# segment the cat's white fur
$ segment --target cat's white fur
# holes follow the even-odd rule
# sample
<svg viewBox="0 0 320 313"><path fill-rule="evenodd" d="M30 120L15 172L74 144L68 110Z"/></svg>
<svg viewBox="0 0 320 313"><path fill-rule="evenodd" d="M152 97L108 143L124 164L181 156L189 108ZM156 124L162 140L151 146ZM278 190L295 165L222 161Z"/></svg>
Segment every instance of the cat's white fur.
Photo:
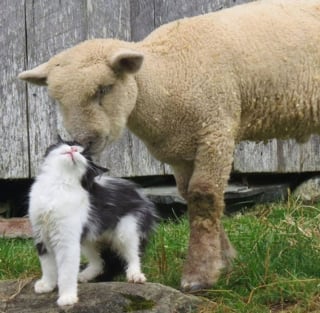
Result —
<svg viewBox="0 0 320 313"><path fill-rule="evenodd" d="M30 192L29 215L33 230L35 242L44 244L47 253L39 254L42 272L42 278L35 283L35 292L40 293L51 292L58 284L59 296L57 303L61 306L74 304L78 301L77 288L77 279L79 271L81 247L80 241L83 228L88 219L90 207L88 192L81 185L81 177L86 172L87 159L79 153L84 149L78 146L71 148L77 151L72 151L70 146L62 145L49 153L41 167L41 171L32 187ZM126 215L119 223L114 231L108 231L97 239L92 231L87 240L82 243L82 252L88 259L90 265L79 274L79 281L83 282L95 278L103 270L103 262L94 248L94 245L106 240L120 250L128 263L126 273L128 281L143 283L146 279L140 268L139 249L139 238L137 234L137 219L132 215Z"/></svg>

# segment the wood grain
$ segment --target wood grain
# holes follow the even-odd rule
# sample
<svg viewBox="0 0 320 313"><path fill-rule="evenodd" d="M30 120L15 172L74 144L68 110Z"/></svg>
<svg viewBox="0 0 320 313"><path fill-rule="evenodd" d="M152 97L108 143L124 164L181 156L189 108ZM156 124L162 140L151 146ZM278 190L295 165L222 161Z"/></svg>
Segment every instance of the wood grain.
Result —
<svg viewBox="0 0 320 313"><path fill-rule="evenodd" d="M127 130L125 130L121 138L106 148L97 161L102 165L110 168L110 175L132 177L130 176L152 175L163 174L163 165L151 156L142 142ZM88 38L116 38L124 40L132 40L131 35L131 8L138 2L133 2L128 0L120 1L115 0L111 1L100 0L98 1L88 1L87 14Z"/></svg>
<svg viewBox="0 0 320 313"><path fill-rule="evenodd" d="M309 141L303 144L299 144L294 140L272 140L266 143L241 142L237 147L234 154L234 171L242 173L289 173L308 172L319 171L320 167L319 149L320 141L320 137L315 135L311 136Z"/></svg>
<svg viewBox="0 0 320 313"><path fill-rule="evenodd" d="M25 84L17 79L17 74L24 69L25 63L25 33L24 22L25 18L24 5L24 1L14 0L5 0L1 2L0 27L1 31L0 36L1 47L0 52L0 93L1 97L0 108L0 174L0 178L4 179L9 178L23 178L29 176L28 130L27 112L27 102Z"/></svg>
<svg viewBox="0 0 320 313"><path fill-rule="evenodd" d="M62 124L62 119L53 100L49 99L46 89L18 81L17 74L26 68L31 68L47 60L53 55L88 38L116 38L135 41L141 40L155 28L163 24L179 18L201 14L244 3L251 0L134 0L71 0L67 1L55 0L3 0L2 8L3 14L0 15L0 41L5 48L0 50L0 89L1 97L0 114L1 118L0 129L0 179L33 177L37 173L40 161L47 146L56 140L57 133L68 136ZM320 171L320 160L319 149L320 137L313 135L307 143L300 145L293 140L286 141L274 140L264 143L242 142L235 148L234 172L247 173L278 173ZM151 156L142 142L126 129L122 138L107 148L98 160L101 164L110 168L113 176L127 176L164 175L172 173L170 167L157 161Z"/></svg>
<svg viewBox="0 0 320 313"><path fill-rule="evenodd" d="M86 7L84 1L69 0L71 1L47 0L26 0L27 65L27 68L31 68L41 63L46 61L53 55L61 51L78 43L86 38ZM44 88L28 84L29 125L30 145L30 167L31 177L36 174L46 148L52 143L56 141L58 132L65 133L58 118L57 110L57 106L48 96L47 90Z"/></svg>

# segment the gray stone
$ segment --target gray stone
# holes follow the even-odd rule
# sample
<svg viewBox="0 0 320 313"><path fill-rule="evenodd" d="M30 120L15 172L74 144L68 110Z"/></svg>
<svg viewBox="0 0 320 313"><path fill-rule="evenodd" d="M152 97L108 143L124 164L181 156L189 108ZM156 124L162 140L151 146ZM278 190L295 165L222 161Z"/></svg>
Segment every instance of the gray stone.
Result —
<svg viewBox="0 0 320 313"><path fill-rule="evenodd" d="M316 176L314 177L309 179L305 181L298 186L293 193L293 196L298 198L304 202L307 203L314 203L319 201L320 199L320 176Z"/></svg>
<svg viewBox="0 0 320 313"><path fill-rule="evenodd" d="M275 184L269 184L253 186L248 187L248 186L240 184L229 184L226 189L224 194L226 205L226 211L229 212L235 211L244 206L248 206L261 203L279 201L287 199L289 186L289 183L279 183ZM162 204L174 206L176 203L186 205L186 202L179 194L176 186L159 186L153 187L144 188L144 194L157 204Z"/></svg>
<svg viewBox="0 0 320 313"><path fill-rule="evenodd" d="M155 187L147 187L143 189L143 191L148 198L154 202L157 203L167 204L178 203L186 204L186 202L180 195L178 191L176 186L159 186Z"/></svg>
<svg viewBox="0 0 320 313"><path fill-rule="evenodd" d="M172 288L153 283L138 284L134 284L119 282L97 283L87 283L79 285L79 302L72 306L60 308L56 303L57 297L57 292L42 294L35 294L33 288L34 282L30 280L13 280L0 282L0 313L61 313L65 312L72 313L122 313L126 312L147 313L186 313L197 312L200 306L206 305L206 301L195 296L190 295L186 295Z"/></svg>

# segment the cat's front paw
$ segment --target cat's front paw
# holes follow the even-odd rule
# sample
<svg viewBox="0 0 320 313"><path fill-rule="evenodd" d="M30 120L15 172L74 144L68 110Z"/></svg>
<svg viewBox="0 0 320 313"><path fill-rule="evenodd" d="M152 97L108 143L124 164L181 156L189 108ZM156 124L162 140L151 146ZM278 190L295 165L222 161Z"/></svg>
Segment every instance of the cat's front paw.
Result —
<svg viewBox="0 0 320 313"><path fill-rule="evenodd" d="M78 302L78 298L76 294L64 294L66 295L62 295L58 298L57 303L59 306L63 306L72 305Z"/></svg>
<svg viewBox="0 0 320 313"><path fill-rule="evenodd" d="M36 293L47 293L53 291L55 287L55 284L51 284L41 279L35 283L34 289Z"/></svg>
<svg viewBox="0 0 320 313"><path fill-rule="evenodd" d="M135 273L131 273L127 275L127 278L128 282L133 283L142 283L146 282L146 278L144 274L139 272Z"/></svg>

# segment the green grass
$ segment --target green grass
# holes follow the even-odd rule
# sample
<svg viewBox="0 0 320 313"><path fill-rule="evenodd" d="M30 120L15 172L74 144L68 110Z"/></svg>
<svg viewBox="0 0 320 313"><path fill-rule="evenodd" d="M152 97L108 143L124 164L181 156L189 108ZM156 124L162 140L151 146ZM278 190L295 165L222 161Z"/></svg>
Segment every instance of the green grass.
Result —
<svg viewBox="0 0 320 313"><path fill-rule="evenodd" d="M40 267L34 245L32 240L22 239L5 239L0 237L0 280L8 279L23 278L38 276L40 275Z"/></svg>
<svg viewBox="0 0 320 313"><path fill-rule="evenodd" d="M256 313L279 312L297 313L308 312L320 312L320 205L310 206L303 205L298 201L291 200L286 203L259 206L243 214L238 214L232 217L226 217L222 220L226 230L238 253L231 272L224 274L216 285L211 289L203 291L201 295L211 301L210 305L201 309L201 313L218 312ZM147 276L149 281L162 283L179 289L182 265L185 258L189 232L187 220L185 217L178 220L161 223L149 244L146 254L143 259L143 269ZM39 266L32 241L0 239L0 279L40 276Z"/></svg>
<svg viewBox="0 0 320 313"><path fill-rule="evenodd" d="M305 206L297 201L291 200L287 203L258 206L246 213L224 218L223 223L228 234L238 253L232 271L221 276L220 280L212 289L204 291L201 295L214 302L213 306L202 312L211 312L214 306L214 312L260 313L265 312L315 312L320 311L320 302L318 298L320 294L320 206ZM183 260L185 256L188 237L188 225L185 217L179 223L173 222L161 224L155 237L151 242L144 261L146 274L150 280L160 282L178 288L181 274Z"/></svg>

